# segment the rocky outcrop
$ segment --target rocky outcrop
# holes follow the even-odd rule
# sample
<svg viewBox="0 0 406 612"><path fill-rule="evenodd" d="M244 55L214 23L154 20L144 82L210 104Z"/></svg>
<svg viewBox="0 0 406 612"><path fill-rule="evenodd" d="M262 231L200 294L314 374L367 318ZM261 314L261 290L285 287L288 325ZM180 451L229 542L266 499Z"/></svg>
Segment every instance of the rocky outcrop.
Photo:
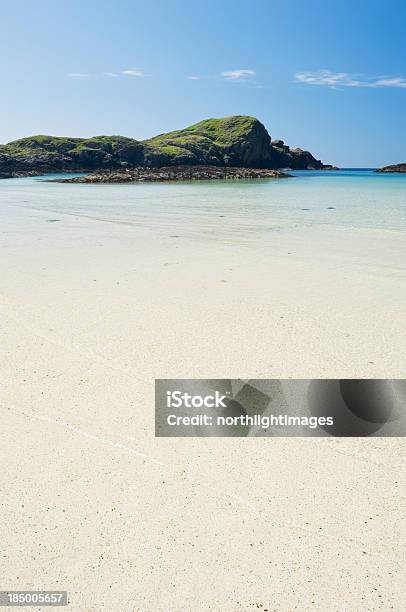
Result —
<svg viewBox="0 0 406 612"><path fill-rule="evenodd" d="M299 148L294 148L289 150L289 154L291 158L292 162L290 167L294 169L306 169L313 170L322 169L324 165L321 161L316 159L310 152Z"/></svg>
<svg viewBox="0 0 406 612"><path fill-rule="evenodd" d="M399 164L386 166L376 170L376 172L383 173L406 173L406 163L401 163Z"/></svg>
<svg viewBox="0 0 406 612"><path fill-rule="evenodd" d="M197 165L192 166L188 165L171 166L156 168L141 167L95 172L85 176L63 179L59 179L51 180L50 182L73 183L117 183L140 182L185 181L200 180L221 180L228 179L232 180L243 179L274 178L285 178L290 175L276 170L269 169Z"/></svg>
<svg viewBox="0 0 406 612"><path fill-rule="evenodd" d="M168 166L192 165L273 169L285 168L300 169L321 169L326 167L310 153L299 149L291 149L280 140L272 141L265 127L257 119L247 116L233 116L220 119L208 119L181 130L160 135L144 141L139 141L121 136L102 136L85 139L45 136L41 135L21 139L0 147L0 176L4 177L53 172L87 172L106 169L112 170L139 166L156 168Z"/></svg>
<svg viewBox="0 0 406 612"><path fill-rule="evenodd" d="M279 167L285 167L297 170L304 169L310 170L333 169L333 166L324 164L313 156L310 152L299 148L291 148L285 144L283 140L271 140L271 147L275 150Z"/></svg>

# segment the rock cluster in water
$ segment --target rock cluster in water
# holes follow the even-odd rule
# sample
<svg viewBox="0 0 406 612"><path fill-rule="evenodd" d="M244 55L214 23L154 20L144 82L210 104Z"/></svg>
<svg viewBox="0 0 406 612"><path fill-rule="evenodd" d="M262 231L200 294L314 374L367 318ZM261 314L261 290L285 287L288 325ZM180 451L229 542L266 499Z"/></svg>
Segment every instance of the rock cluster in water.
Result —
<svg viewBox="0 0 406 612"><path fill-rule="evenodd" d="M290 175L276 170L234 167L202 166L194 166L180 165L178 166L169 166L158 168L135 167L130 169L106 170L95 172L85 176L62 179L56 179L51 182L74 183L117 183L140 182L185 181L202 180L220 180L229 179L231 180L242 179L275 178L284 178Z"/></svg>
<svg viewBox="0 0 406 612"><path fill-rule="evenodd" d="M406 173L406 163L401 163L399 164L386 166L376 170L376 172L385 173Z"/></svg>

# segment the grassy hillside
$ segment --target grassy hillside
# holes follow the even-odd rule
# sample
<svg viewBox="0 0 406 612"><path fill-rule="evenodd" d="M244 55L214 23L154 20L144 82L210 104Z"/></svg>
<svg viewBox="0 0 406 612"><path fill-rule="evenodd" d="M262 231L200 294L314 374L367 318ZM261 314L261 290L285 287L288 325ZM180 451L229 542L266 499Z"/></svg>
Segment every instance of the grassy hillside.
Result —
<svg viewBox="0 0 406 612"><path fill-rule="evenodd" d="M13 141L3 146L3 151L11 155L28 155L36 153L46 153L50 152L67 153L77 146L84 139L78 138L55 137L46 135L36 135L34 136L28 137Z"/></svg>
<svg viewBox="0 0 406 612"><path fill-rule="evenodd" d="M219 119L207 119L181 130L165 133L144 141L148 145L157 152L169 155L174 163L202 163L218 165L243 165L268 166L270 162L270 138L264 126L255 117L243 116L233 116Z"/></svg>

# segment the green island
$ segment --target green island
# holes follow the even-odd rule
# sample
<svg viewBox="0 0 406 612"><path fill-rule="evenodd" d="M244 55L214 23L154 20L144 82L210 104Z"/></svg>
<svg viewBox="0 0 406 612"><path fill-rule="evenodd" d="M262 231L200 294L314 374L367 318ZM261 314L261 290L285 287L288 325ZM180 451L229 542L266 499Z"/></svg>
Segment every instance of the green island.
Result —
<svg viewBox="0 0 406 612"><path fill-rule="evenodd" d="M334 169L314 157L310 152L297 148L290 148L281 140L272 140L264 125L252 116L231 116L218 119L207 119L181 130L166 133L141 141L122 136L97 136L90 138L59 137L40 135L23 138L0 146L0 178L5 178L65 172L98 172L127 170L138 167L153 169L168 167L203 166L210 167L265 169L269 170L290 169Z"/></svg>

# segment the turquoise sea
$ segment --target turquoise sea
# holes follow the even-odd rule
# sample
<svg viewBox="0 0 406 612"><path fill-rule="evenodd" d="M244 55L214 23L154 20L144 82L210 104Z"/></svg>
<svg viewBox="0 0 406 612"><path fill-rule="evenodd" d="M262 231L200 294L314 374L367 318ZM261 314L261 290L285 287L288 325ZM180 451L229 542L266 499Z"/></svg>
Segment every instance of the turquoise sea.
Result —
<svg viewBox="0 0 406 612"><path fill-rule="evenodd" d="M344 169L339 171L306 171L294 172L294 178L274 180L216 181L182 183L105 185L67 184L51 183L44 180L55 176L0 180L0 205L3 209L3 219L25 208L33 225L41 222L41 217L29 215L30 211L44 211L48 221L57 222L69 216L84 217L99 222L121 223L154 236L173 235L201 241L222 241L250 245L269 236L272 232L294 227L298 229L318 225L397 231L406 229L406 174L381 174L368 170Z"/></svg>

